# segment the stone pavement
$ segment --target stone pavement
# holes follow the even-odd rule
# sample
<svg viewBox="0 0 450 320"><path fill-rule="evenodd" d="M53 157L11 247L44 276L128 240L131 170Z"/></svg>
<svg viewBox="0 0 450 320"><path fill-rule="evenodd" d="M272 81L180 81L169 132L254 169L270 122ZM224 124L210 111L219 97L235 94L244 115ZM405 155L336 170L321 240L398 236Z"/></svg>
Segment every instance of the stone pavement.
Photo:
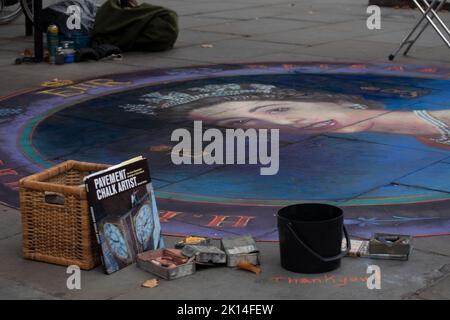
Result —
<svg viewBox="0 0 450 320"><path fill-rule="evenodd" d="M387 62L387 58L418 18L417 12L404 9L382 9L382 30L370 30L366 28L366 0L316 0L312 1L278 0L158 0L151 2L172 8L179 13L181 30L179 39L174 50L160 53L126 53L122 61L95 62L78 65L50 66L46 64L16 66L12 64L21 51L32 46L32 39L24 36L24 23L22 18L9 25L0 25L0 97L18 90L38 85L44 81L56 78L74 80L94 76L153 68L162 68L230 62L301 61ZM20 215L17 210L0 205L0 298L51 299L166 299L170 298L207 299L315 299L450 299L450 237L419 238L414 241L415 249L409 262L379 261L345 258L342 268L325 276L307 276L290 273L279 267L278 244L261 242L263 273L258 276L242 271L224 268L200 270L193 276L170 282L161 280L159 287L152 289L141 288L140 284L152 276L132 266L109 276L103 274L101 268L82 273L82 290L69 291L66 287L67 271L62 267L23 260L21 256L21 236ZM450 52L430 28L407 57L399 56L396 62L429 65L450 65ZM361 277L367 277L366 270L369 264L378 264L382 271L382 290L368 290ZM176 238L168 238L168 243L173 243ZM450 22L450 14L443 15Z"/></svg>

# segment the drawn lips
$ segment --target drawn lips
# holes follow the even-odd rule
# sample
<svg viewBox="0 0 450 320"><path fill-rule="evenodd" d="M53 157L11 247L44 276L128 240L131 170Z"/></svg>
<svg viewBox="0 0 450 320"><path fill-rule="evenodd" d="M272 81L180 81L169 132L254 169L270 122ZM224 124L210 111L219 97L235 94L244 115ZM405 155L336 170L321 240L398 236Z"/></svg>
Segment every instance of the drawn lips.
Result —
<svg viewBox="0 0 450 320"><path fill-rule="evenodd" d="M328 121L324 121L316 123L308 127L310 129L323 129L333 127L337 125L336 121L332 120L326 120Z"/></svg>

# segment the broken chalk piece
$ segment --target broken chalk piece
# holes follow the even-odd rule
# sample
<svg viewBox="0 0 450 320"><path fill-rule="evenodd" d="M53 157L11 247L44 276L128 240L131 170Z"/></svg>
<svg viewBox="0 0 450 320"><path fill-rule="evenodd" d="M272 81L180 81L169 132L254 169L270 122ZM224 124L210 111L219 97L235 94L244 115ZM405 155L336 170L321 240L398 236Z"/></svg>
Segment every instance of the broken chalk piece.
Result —
<svg viewBox="0 0 450 320"><path fill-rule="evenodd" d="M159 285L158 280L154 278L154 279L147 280L140 286L147 288L153 288Z"/></svg>
<svg viewBox="0 0 450 320"><path fill-rule="evenodd" d="M210 239L208 238L196 236L189 236L176 243L175 246L176 249L181 249L186 245L198 245L209 246L210 244Z"/></svg>
<svg viewBox="0 0 450 320"><path fill-rule="evenodd" d="M262 271L260 267L256 265L254 265L247 261L243 260L238 262L237 267L239 269L246 270L252 272L256 274L260 274Z"/></svg>

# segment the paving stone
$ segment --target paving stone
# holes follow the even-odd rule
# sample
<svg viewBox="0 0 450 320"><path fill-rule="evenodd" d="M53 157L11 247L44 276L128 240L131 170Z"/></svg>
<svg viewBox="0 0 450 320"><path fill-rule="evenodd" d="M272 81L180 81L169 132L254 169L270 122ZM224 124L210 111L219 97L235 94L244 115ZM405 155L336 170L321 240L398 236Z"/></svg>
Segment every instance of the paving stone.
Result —
<svg viewBox="0 0 450 320"><path fill-rule="evenodd" d="M332 24L328 24L315 27L304 28L300 30L294 30L253 37L254 40L305 45L311 46L321 44L346 40L368 36L378 35L391 30L404 30L409 28L405 25L393 22L386 22L383 27L383 30L369 30L367 29L365 20L356 20L352 21L342 22Z"/></svg>
<svg viewBox="0 0 450 320"><path fill-rule="evenodd" d="M422 299L433 300L448 300L450 296L450 275L447 275L445 278L440 280L435 284L427 288L420 292L417 296Z"/></svg>
<svg viewBox="0 0 450 320"><path fill-rule="evenodd" d="M436 60L421 58L417 56L416 57L417 51L414 47L410 52L410 55L405 56L401 53L396 56L395 60L390 63L405 64L412 64L439 68L446 67L450 67L450 59L446 58L447 55L445 53L448 49L441 51L441 57L438 56L434 57ZM371 63L386 63L388 60L384 57L377 58L373 58ZM391 53L393 53L396 48L395 43ZM419 48L420 50L424 48Z"/></svg>
<svg viewBox="0 0 450 320"><path fill-rule="evenodd" d="M370 61L374 59L381 59L387 56L392 52L393 48L392 44L384 43L375 43L367 41L344 40L342 41L332 42L303 49L296 49L297 52L301 51L303 53L309 55L320 55L331 56L346 61L359 60Z"/></svg>
<svg viewBox="0 0 450 320"><path fill-rule="evenodd" d="M290 21L267 18L263 18L259 19L256 19L244 21L232 21L211 26L199 27L193 29L198 30L228 34L250 36L265 34L304 28L319 24L314 22L304 21Z"/></svg>
<svg viewBox="0 0 450 320"><path fill-rule="evenodd" d="M418 250L424 251L428 252L448 256L450 260L450 248L447 243L450 243L450 236L439 236L435 237L425 237L418 239L413 244L414 248Z"/></svg>
<svg viewBox="0 0 450 320"><path fill-rule="evenodd" d="M270 43L251 41L247 41L244 39L231 39L212 43L213 47L211 48L204 48L200 46L196 46L177 49L164 53L164 57L180 59L192 59L194 56L196 61L216 62L231 62L272 53L284 52L288 52L296 49L296 46L284 44L283 45Z"/></svg>
<svg viewBox="0 0 450 320"><path fill-rule="evenodd" d="M20 57L20 51L6 50L1 50L0 48L0 67L6 66L10 66L14 64L16 58Z"/></svg>
<svg viewBox="0 0 450 320"><path fill-rule="evenodd" d="M120 61L114 61L107 63L113 68L117 65L126 67L127 66L138 67L141 69L139 70L146 69L165 68L169 68L187 66L191 66L201 64L203 65L207 63L200 63L197 61L192 61L185 59L175 59L159 57L148 53L139 53L136 52L132 53L126 53L124 56L124 60ZM129 70L132 71L133 67ZM122 72L127 72L125 71L119 71Z"/></svg>
<svg viewBox="0 0 450 320"><path fill-rule="evenodd" d="M205 27L205 30L192 30L186 29L180 31L179 36L175 44L175 48L188 47L203 44L207 44L227 39L238 38L242 36L229 34L225 34L210 32L206 31L208 27Z"/></svg>
<svg viewBox="0 0 450 320"><path fill-rule="evenodd" d="M404 23L410 23L412 24L418 20L421 16L419 10L403 9L398 9L387 7L381 7L381 21L387 20L399 22Z"/></svg>
<svg viewBox="0 0 450 320"><path fill-rule="evenodd" d="M300 14L291 12L274 16L273 19L285 20L289 20L310 22L314 22L323 24L340 23L338 22L354 21L356 16L348 15L331 15L328 13L323 13L311 11L307 11L306 13ZM359 20L363 19L362 15L357 17L358 21Z"/></svg>
<svg viewBox="0 0 450 320"><path fill-rule="evenodd" d="M232 19L211 18L194 16L183 16L179 17L179 25L181 28L181 30L199 27L209 26L214 25L221 24L228 21L232 21Z"/></svg>
<svg viewBox="0 0 450 320"><path fill-rule="evenodd" d="M280 52L282 53L265 54L260 56L256 56L245 58L240 59L240 62L277 62L281 61L286 62L294 62L299 61L303 62L307 61L316 62L314 61L326 62L330 62L337 61L337 59L332 57L326 57L315 55L307 55L299 53L291 52Z"/></svg>
<svg viewBox="0 0 450 320"><path fill-rule="evenodd" d="M251 8L257 8L261 6L257 4L236 3L236 2L231 3L225 2L197 2L181 5L172 5L168 4L162 5L174 10L181 16L188 15L188 16L197 15L210 15L210 13L212 17L227 17L227 13L243 9L244 10L249 10Z"/></svg>
<svg viewBox="0 0 450 320"><path fill-rule="evenodd" d="M0 39L10 39L17 36L18 35L25 34L25 29L24 25L20 24L9 24L5 25L0 25Z"/></svg>
<svg viewBox="0 0 450 320"><path fill-rule="evenodd" d="M5 41L0 44L1 51L3 51L11 53L17 56L18 58L23 53L25 49L29 49L29 50L33 51L33 43L20 41Z"/></svg>
<svg viewBox="0 0 450 320"><path fill-rule="evenodd" d="M15 281L12 281L0 278L0 299L5 300L15 300L19 299L22 300L56 300L57 298L44 292L29 287L25 284L21 284Z"/></svg>
<svg viewBox="0 0 450 320"><path fill-rule="evenodd" d="M428 48L423 48L422 50L418 49L415 50L409 53L410 56L419 60L422 61L422 65L425 62L423 61L432 60L446 63L450 63L450 51L448 47L444 45L443 46L441 41L437 43L442 44L438 47ZM417 48L417 46L412 47ZM419 43L416 45L420 45Z"/></svg>
<svg viewBox="0 0 450 320"><path fill-rule="evenodd" d="M411 27L423 16L418 9L401 8L381 7L381 17L382 21L385 20L390 20L403 23L410 23ZM449 21L450 16L450 12L446 11L441 11L439 14L444 21Z"/></svg>
<svg viewBox="0 0 450 320"><path fill-rule="evenodd" d="M385 32L380 34L376 34L372 36L366 36L358 38L358 40L367 41L377 42L390 43L395 44L392 49L395 49L407 35L409 32L409 30L403 30L397 31ZM422 47L438 47L444 44L435 31L430 28L425 31L423 35L418 39L415 45ZM382 30L386 28L382 25Z"/></svg>
<svg viewBox="0 0 450 320"><path fill-rule="evenodd" d="M0 204L0 240L8 238L17 235L21 233L21 226L20 213L16 210Z"/></svg>
<svg viewBox="0 0 450 320"><path fill-rule="evenodd" d="M207 13L199 14L199 16L202 16L214 18L225 18L232 17L235 19L240 19L245 20L254 19L258 18L271 17L279 15L292 13L292 6L290 3L262 6L255 8L245 8L240 10L224 11Z"/></svg>

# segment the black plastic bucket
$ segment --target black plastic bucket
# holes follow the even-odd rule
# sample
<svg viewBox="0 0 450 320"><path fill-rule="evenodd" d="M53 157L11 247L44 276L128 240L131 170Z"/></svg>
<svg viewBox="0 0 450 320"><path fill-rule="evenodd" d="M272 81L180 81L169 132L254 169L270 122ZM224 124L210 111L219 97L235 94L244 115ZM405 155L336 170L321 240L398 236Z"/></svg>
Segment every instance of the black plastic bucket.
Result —
<svg viewBox="0 0 450 320"><path fill-rule="evenodd" d="M344 225L344 218L343 211L339 208L334 206L323 204L297 204L282 208L278 212L278 226L279 234L281 263L282 267L290 271L301 273L322 273L331 271L338 268L341 262L341 258L345 256L350 249L350 241ZM342 243L343 233L347 241L347 250L342 253Z"/></svg>

